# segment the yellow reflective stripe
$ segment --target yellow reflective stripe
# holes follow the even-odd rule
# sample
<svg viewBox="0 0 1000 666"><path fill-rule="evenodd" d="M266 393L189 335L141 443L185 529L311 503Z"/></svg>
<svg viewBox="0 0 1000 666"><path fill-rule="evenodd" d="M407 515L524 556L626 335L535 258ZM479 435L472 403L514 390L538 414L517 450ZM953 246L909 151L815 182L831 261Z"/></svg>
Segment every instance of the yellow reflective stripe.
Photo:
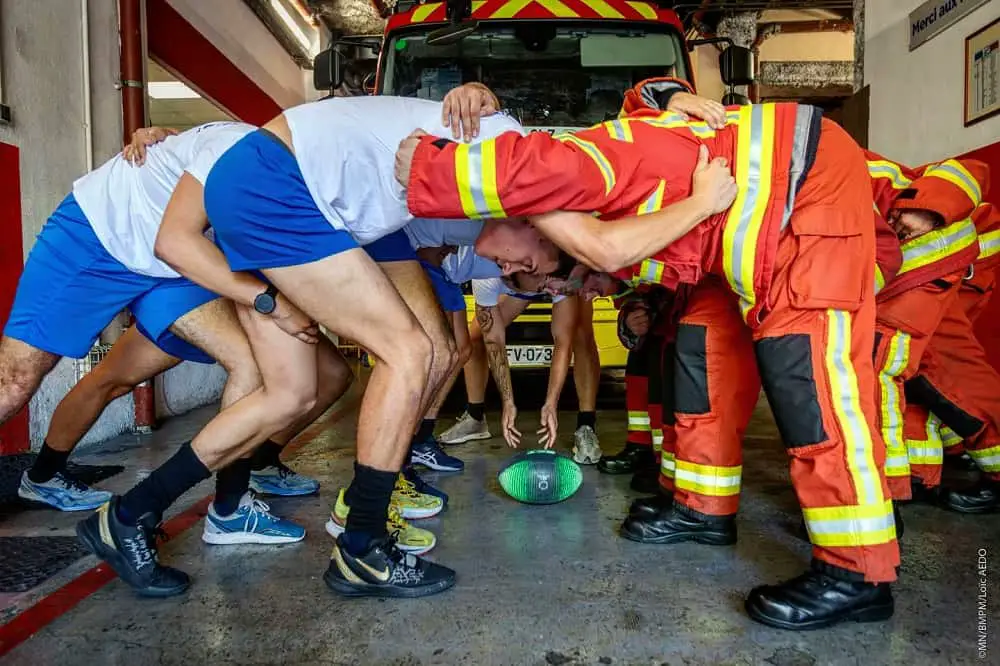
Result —
<svg viewBox="0 0 1000 666"><path fill-rule="evenodd" d="M967 452L971 458L975 461L982 471L990 473L996 473L1000 472L1000 446L996 446L985 449L978 450L968 449Z"/></svg>
<svg viewBox="0 0 1000 666"><path fill-rule="evenodd" d="M926 440L920 440L906 439L907 454L910 465L939 465L943 463L943 444L939 431L942 424L935 415L929 413L925 426Z"/></svg>
<svg viewBox="0 0 1000 666"><path fill-rule="evenodd" d="M635 2L630 0L627 3L631 8L637 12L644 18L651 20L656 20L658 17L655 9L646 2Z"/></svg>
<svg viewBox="0 0 1000 666"><path fill-rule="evenodd" d="M634 275L634 281L641 283L660 283L662 278L665 267L665 263L651 259L646 259L640 265L638 274Z"/></svg>
<svg viewBox="0 0 1000 666"><path fill-rule="evenodd" d="M876 504L855 506L803 508L803 513L810 539L814 545L824 547L845 547L875 545L887 543L895 538L896 533L891 501L883 501Z"/></svg>
<svg viewBox="0 0 1000 666"><path fill-rule="evenodd" d="M511 0L492 13L491 18L497 19L504 18L512 18L530 4L531 4L532 0Z"/></svg>
<svg viewBox="0 0 1000 666"><path fill-rule="evenodd" d="M606 194L610 193L614 187L616 182L616 178L614 170L611 164L596 145L589 141L580 138L572 134L568 134L555 137L561 141L571 143L577 146L592 159L600 171L605 182Z"/></svg>
<svg viewBox="0 0 1000 666"><path fill-rule="evenodd" d="M456 147L455 156L456 180L463 211L467 217L475 219L486 218L505 218L506 214L499 199L496 176L495 143L492 139L473 145L461 144Z"/></svg>
<svg viewBox="0 0 1000 666"><path fill-rule="evenodd" d="M978 206L982 201L982 188L975 178L958 160L947 160L930 167L924 172L923 176L940 178L951 183L965 192L972 202L974 207Z"/></svg>
<svg viewBox="0 0 1000 666"><path fill-rule="evenodd" d="M662 429L652 428L652 443L654 452L660 452L662 449L663 437L663 433Z"/></svg>
<svg viewBox="0 0 1000 666"><path fill-rule="evenodd" d="M663 198L665 190L665 180L661 180L653 192L637 209L637 214L641 215L658 211L662 206Z"/></svg>
<svg viewBox="0 0 1000 666"><path fill-rule="evenodd" d="M411 23L417 23L426 21L430 14L435 10L442 6L443 3L431 3L427 4L421 5L414 10L411 16Z"/></svg>
<svg viewBox="0 0 1000 666"><path fill-rule="evenodd" d="M616 140L632 143L634 141L632 131L630 124L631 120L627 118L622 119L605 122L604 125L607 130L610 137Z"/></svg>
<svg viewBox="0 0 1000 666"><path fill-rule="evenodd" d="M728 467L703 465L681 460L676 460L675 480L677 488L702 495L715 496L731 496L739 494L740 489L742 466L737 466Z"/></svg>
<svg viewBox="0 0 1000 666"><path fill-rule="evenodd" d="M644 411L628 411L628 429L635 431L650 431L650 419L648 413Z"/></svg>
<svg viewBox="0 0 1000 666"><path fill-rule="evenodd" d="M624 15L603 0L580 0L603 18L609 18L620 19L624 18Z"/></svg>
<svg viewBox="0 0 1000 666"><path fill-rule="evenodd" d="M898 273L900 275L923 267L955 254L977 242L976 229L971 219L967 218L940 229L933 230L909 241L902 245L903 262Z"/></svg>
<svg viewBox="0 0 1000 666"><path fill-rule="evenodd" d="M871 432L860 406L860 394L856 375L850 358L851 342L851 313L830 308L827 312L828 321L827 344L825 356L826 371L828 378L835 415L845 443L846 458L860 505L881 505L884 501L881 484L874 460Z"/></svg>
<svg viewBox="0 0 1000 666"><path fill-rule="evenodd" d="M946 448L954 446L962 442L963 438L956 433L950 428L942 423L939 425L938 432L943 444Z"/></svg>
<svg viewBox="0 0 1000 666"><path fill-rule="evenodd" d="M896 379L902 374L909 364L909 354L910 336L902 331L896 331L890 342L886 362L883 368L879 369L878 377L881 396L880 407L881 430L887 451L885 470L886 476L908 476L910 472L904 430L904 420L899 388Z"/></svg>
<svg viewBox="0 0 1000 666"><path fill-rule="evenodd" d="M661 458L661 474L670 478L675 478L676 463L675 454L664 451Z"/></svg>
<svg viewBox="0 0 1000 666"><path fill-rule="evenodd" d="M889 179L894 189L904 189L910 186L912 181L904 176L899 166L894 163L883 160L867 161L870 177L874 179Z"/></svg>
<svg viewBox="0 0 1000 666"><path fill-rule="evenodd" d="M757 304L754 283L754 274L758 237L768 205L771 191L775 117L775 105L752 105L741 107L735 164L735 176L738 189L738 195L727 216L723 240L723 261L724 271L731 288L740 298L744 315Z"/></svg>
<svg viewBox="0 0 1000 666"><path fill-rule="evenodd" d="M876 294L884 288L885 284L885 278L880 266L876 264L875 269L875 292Z"/></svg>
<svg viewBox="0 0 1000 666"><path fill-rule="evenodd" d="M579 17L579 14L568 7L559 0L537 0L537 3L541 5L556 17L561 18L574 18Z"/></svg>
<svg viewBox="0 0 1000 666"><path fill-rule="evenodd" d="M977 259L986 259L1000 252L1000 230L996 230L979 236L980 253Z"/></svg>

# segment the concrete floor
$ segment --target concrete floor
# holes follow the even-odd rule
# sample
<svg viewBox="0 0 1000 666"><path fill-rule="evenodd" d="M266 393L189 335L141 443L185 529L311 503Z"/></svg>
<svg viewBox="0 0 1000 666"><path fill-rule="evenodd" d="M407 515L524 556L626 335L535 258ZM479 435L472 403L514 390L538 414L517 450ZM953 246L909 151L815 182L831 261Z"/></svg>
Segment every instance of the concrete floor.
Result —
<svg viewBox="0 0 1000 666"><path fill-rule="evenodd" d="M903 508L907 528L902 579L895 587L896 615L888 624L848 625L814 633L783 633L751 622L742 611L743 596L751 586L799 574L809 559L809 545L794 536L800 516L788 481L785 457L763 403L748 436L739 544L725 549L698 545L646 546L621 539L615 532L634 493L628 490L628 477L608 477L588 468L580 492L564 504L542 507L521 506L501 494L494 475L510 452L498 439L455 448L468 464L465 473L433 477L453 497L448 512L420 524L436 532L440 541L432 557L458 570L459 582L450 592L422 600L347 600L334 596L321 581L332 542L322 528L337 488L349 480L356 411L316 432L294 456L292 466L323 481L320 497L269 501L274 511L303 523L309 531L304 543L281 547L209 547L200 542L201 521L162 547L161 559L190 573L195 581L187 595L167 600L140 599L115 579L9 653L1 663L14 665L209 664L216 666L256 664L468 664L473 665L684 664L802 666L814 664L1000 664L1000 647L993 636L987 660L976 659L977 552L988 550L990 627L995 634L998 588L993 560L1000 555L1000 517L964 517L921 505ZM80 458L82 462L123 462L128 470L104 485L116 491L132 485L139 474L165 458L213 413L209 408L172 421L149 440L119 441L125 448ZM70 534L77 517L33 510L3 525L0 533ZM624 440L625 418L620 409L600 413L599 431L605 451L615 452ZM33 593L6 599L8 617L95 563L89 557ZM567 450L572 437L573 413L564 412L559 447ZM526 434L537 428L537 411L523 406L519 425ZM205 483L181 499L179 511L212 492Z"/></svg>

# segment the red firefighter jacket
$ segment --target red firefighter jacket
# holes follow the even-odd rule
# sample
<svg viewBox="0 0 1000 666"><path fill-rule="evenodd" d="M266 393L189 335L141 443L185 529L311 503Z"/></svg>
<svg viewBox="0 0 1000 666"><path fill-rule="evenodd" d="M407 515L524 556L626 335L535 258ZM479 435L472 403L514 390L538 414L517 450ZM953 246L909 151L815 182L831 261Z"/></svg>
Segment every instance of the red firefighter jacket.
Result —
<svg viewBox="0 0 1000 666"><path fill-rule="evenodd" d="M679 284L696 284L707 272L719 272L739 298L746 322L756 327L767 300L779 235L788 222L795 191L804 179L818 143L821 112L812 106L784 103L729 108L727 126L716 131L703 122L690 122L675 114L643 107L623 117L578 132L553 136L538 131L525 136L511 132L472 146L424 136L413 155L408 191L409 210L418 217L459 218L492 218L541 214L561 209L595 213L605 220L651 212L688 196L701 144L707 146L710 156L728 158L742 195L728 212L713 217L642 263L615 275L635 283L655 283L674 290Z"/></svg>

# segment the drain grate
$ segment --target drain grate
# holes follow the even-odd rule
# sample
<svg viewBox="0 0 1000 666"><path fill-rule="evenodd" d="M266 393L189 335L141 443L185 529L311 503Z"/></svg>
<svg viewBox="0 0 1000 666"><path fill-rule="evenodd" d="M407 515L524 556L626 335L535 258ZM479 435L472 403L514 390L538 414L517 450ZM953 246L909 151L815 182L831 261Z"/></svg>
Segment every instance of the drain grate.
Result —
<svg viewBox="0 0 1000 666"><path fill-rule="evenodd" d="M89 551L74 537L0 537L0 593L17 593L29 590L39 585L77 560L87 555Z"/></svg>

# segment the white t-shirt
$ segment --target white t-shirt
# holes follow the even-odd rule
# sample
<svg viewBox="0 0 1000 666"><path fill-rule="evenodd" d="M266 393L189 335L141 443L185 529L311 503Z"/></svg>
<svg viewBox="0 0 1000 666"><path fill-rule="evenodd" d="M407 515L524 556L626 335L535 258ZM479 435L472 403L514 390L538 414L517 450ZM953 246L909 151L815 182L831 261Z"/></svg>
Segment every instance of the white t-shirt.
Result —
<svg viewBox="0 0 1000 666"><path fill-rule="evenodd" d="M283 112L291 132L294 151L305 182L319 210L334 228L349 231L360 245L368 244L403 227L413 219L407 207L405 190L396 180L394 174L395 153L400 142L418 127L434 135L450 137L450 131L441 125L441 102L411 98L384 96L330 98L297 106ZM506 131L524 132L519 123L504 113L481 119L480 134L476 141L495 137Z"/></svg>
<svg viewBox="0 0 1000 666"><path fill-rule="evenodd" d="M483 307L495 307L499 302L501 295L517 297L536 297L545 295L535 292L518 292L507 286L500 277L485 279L476 279L472 281L472 289L476 304ZM552 304L560 302L566 297L562 295L551 296Z"/></svg>
<svg viewBox="0 0 1000 666"><path fill-rule="evenodd" d="M474 245L483 227L483 222L478 220L450 220L415 218L403 228L410 241L411 246L415 249L431 247L455 246L462 247Z"/></svg>
<svg viewBox="0 0 1000 666"><path fill-rule="evenodd" d="M109 254L133 272L154 277L174 278L180 275L154 256L154 244L166 206L184 171L188 171L202 183L216 160L242 137L256 129L250 125L232 122L221 122L203 125L176 135L148 148L145 163L140 167L133 166L119 154L95 170L74 182L73 194L100 241Z"/></svg>

